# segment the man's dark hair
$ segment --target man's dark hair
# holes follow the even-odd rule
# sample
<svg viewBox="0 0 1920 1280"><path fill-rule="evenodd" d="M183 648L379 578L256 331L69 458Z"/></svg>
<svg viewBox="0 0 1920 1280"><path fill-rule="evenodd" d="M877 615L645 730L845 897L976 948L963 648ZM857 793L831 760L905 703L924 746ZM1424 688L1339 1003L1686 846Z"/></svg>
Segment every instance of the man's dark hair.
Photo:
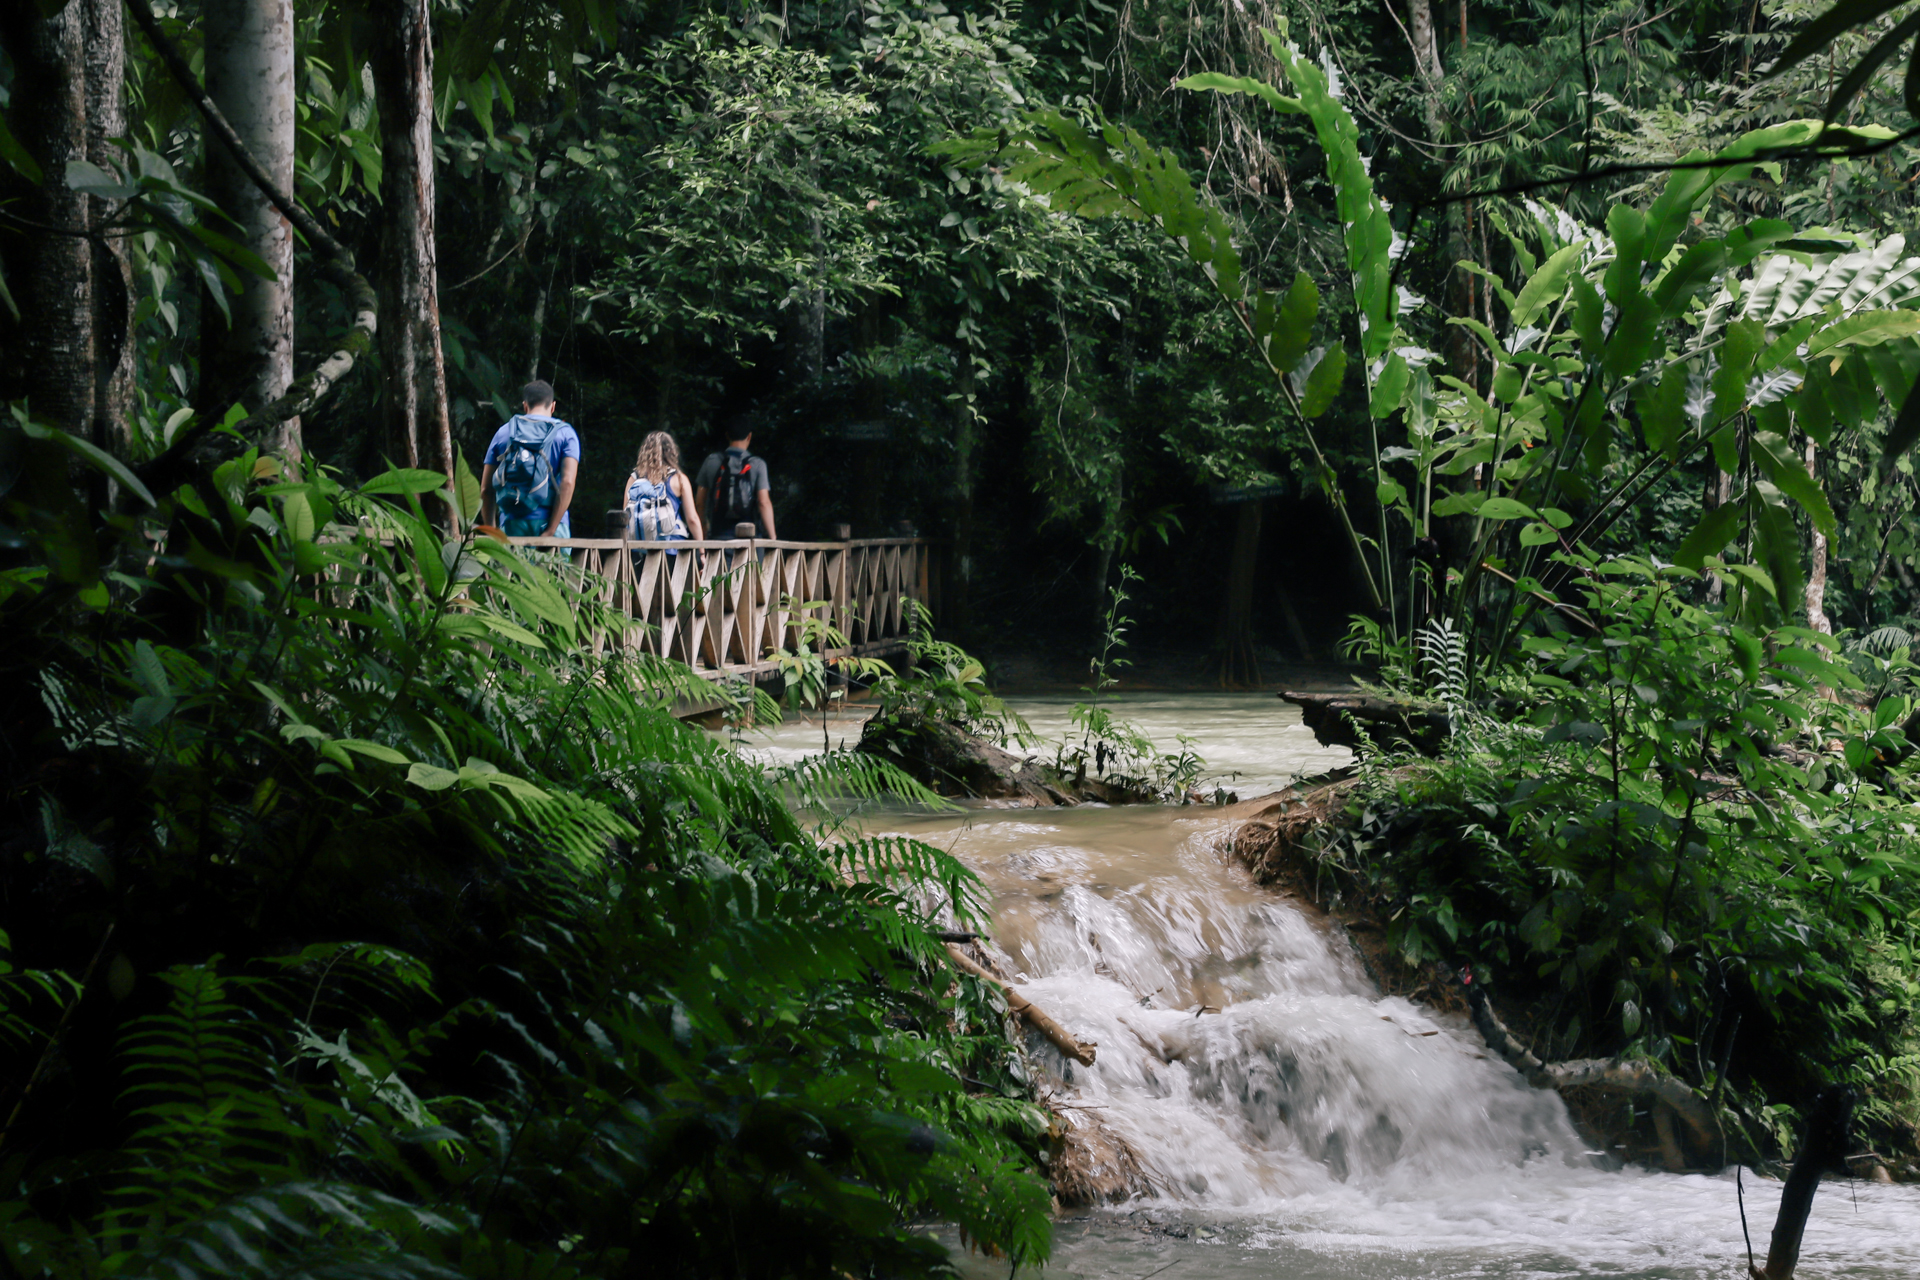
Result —
<svg viewBox="0 0 1920 1280"><path fill-rule="evenodd" d="M555 403L557 397L553 387L548 381L536 379L529 382L522 387L520 394L521 401L530 406Z"/></svg>
<svg viewBox="0 0 1920 1280"><path fill-rule="evenodd" d="M746 438L754 433L759 424L757 415L746 412L731 414L721 422L722 437L728 443Z"/></svg>

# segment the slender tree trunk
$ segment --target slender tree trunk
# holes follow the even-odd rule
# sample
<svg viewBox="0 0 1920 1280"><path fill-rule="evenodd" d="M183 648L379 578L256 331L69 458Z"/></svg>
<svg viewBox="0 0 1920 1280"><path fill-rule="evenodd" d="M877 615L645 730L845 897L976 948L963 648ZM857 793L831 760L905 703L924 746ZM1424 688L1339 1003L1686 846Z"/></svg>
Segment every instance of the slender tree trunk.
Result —
<svg viewBox="0 0 1920 1280"><path fill-rule="evenodd" d="M454 465L438 302L434 210L432 50L427 0L375 0L372 6L375 35L371 58L381 123L383 162L381 193L383 216L379 279L380 330L387 437L395 460L412 467L436 467L453 479Z"/></svg>
<svg viewBox="0 0 1920 1280"><path fill-rule="evenodd" d="M0 369L0 396L26 397L35 416L86 437L92 433L95 388L88 200L67 187L66 164L87 158L84 3L74 0L49 18L32 2L0 3L0 38L13 64L10 121L16 140L44 172L38 186L11 175L0 181L0 197L12 197L11 212L47 230L0 230L8 283L21 318L5 317L7 329Z"/></svg>
<svg viewBox="0 0 1920 1280"><path fill-rule="evenodd" d="M1704 497L1704 506L1709 511L1717 509L1731 499L1732 475L1714 466L1708 475ZM1719 605L1724 601L1725 588L1723 580L1717 575L1709 575L1706 594L1708 604Z"/></svg>
<svg viewBox="0 0 1920 1280"><path fill-rule="evenodd" d="M206 147L206 194L237 222L242 243L261 257L276 275L271 281L244 274L239 294L230 298L231 324L224 323L209 306L202 309L200 411L219 418L235 402L255 413L284 394L293 380L293 232L286 218L251 180L224 146ZM233 126L246 148L279 190L290 193L294 185L294 33L291 0L205 0L205 81L208 94ZM296 469L303 449L298 418L285 423L266 447Z"/></svg>
<svg viewBox="0 0 1920 1280"><path fill-rule="evenodd" d="M111 236L94 242L90 251L92 327L94 351L93 442L101 448L124 455L129 435L129 418L133 397L133 354L131 344L131 272L123 239ZM85 0L87 158L107 172L125 172L127 159L115 141L127 133L125 106L126 41L122 0ZM109 201L89 199L89 225L101 228L113 215Z"/></svg>
<svg viewBox="0 0 1920 1280"><path fill-rule="evenodd" d="M974 494L973 475L976 428L973 400L975 382L971 353L963 347L958 354L960 365L957 394L954 400L954 470L952 479L956 505L952 556L954 587L952 617L955 628L964 633L971 623L972 543L974 520Z"/></svg>
<svg viewBox="0 0 1920 1280"><path fill-rule="evenodd" d="M1221 631L1223 649L1219 679L1222 686L1260 686L1260 673L1253 640L1252 615L1255 576L1264 504L1262 500L1254 499L1239 504L1229 578Z"/></svg>
<svg viewBox="0 0 1920 1280"><path fill-rule="evenodd" d="M1828 539L1817 527L1813 529L1809 571L1805 592L1805 605L1808 624L1811 629L1830 635L1834 628L1824 609L1824 597L1828 579ZM1805 465L1810 476L1818 483L1816 445L1810 438L1805 445Z"/></svg>
<svg viewBox="0 0 1920 1280"><path fill-rule="evenodd" d="M1440 143L1447 132L1441 101L1444 68L1440 56L1432 0L1408 0L1409 34L1412 45L1416 72L1421 84L1424 121L1429 142ZM1471 380L1476 366L1476 353L1470 332L1462 326L1450 326L1447 339L1449 365L1457 377ZM1465 212L1460 204L1449 205L1444 212L1449 267L1472 254ZM1457 316L1474 315L1472 279L1466 272L1450 268L1447 284L1450 313ZM1461 11L1461 43L1465 43L1465 12Z"/></svg>
<svg viewBox="0 0 1920 1280"><path fill-rule="evenodd" d="M548 301L549 286L541 288L536 297L531 322L531 338L525 380L530 382L539 378L540 362L544 337L544 325Z"/></svg>

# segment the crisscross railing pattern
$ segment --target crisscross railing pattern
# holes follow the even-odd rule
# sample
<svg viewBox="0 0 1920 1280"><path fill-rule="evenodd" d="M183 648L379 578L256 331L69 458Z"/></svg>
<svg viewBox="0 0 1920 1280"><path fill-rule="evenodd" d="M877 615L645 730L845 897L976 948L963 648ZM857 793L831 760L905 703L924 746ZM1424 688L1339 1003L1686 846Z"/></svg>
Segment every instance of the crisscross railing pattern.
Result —
<svg viewBox="0 0 1920 1280"><path fill-rule="evenodd" d="M633 621L617 634L595 634L591 642L597 654L609 644L683 661L701 672L718 675L752 675L772 667L774 650L796 648L805 614L788 606L821 601L828 621L848 638L848 647L827 651L828 658L895 648L912 630L907 598L927 604L930 563L925 539L899 537L829 542L762 540L651 543L604 539L513 538L516 547L562 551L572 556L567 572L611 609Z"/></svg>

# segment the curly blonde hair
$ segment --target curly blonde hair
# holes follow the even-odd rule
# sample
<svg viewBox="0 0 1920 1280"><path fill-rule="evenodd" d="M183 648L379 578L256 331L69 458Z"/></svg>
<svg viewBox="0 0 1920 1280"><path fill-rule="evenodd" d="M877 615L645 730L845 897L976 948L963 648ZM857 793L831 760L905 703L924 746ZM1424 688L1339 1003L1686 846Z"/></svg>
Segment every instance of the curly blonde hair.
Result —
<svg viewBox="0 0 1920 1280"><path fill-rule="evenodd" d="M665 431L654 431L645 437L638 454L634 470L637 475L643 475L650 483L659 484L670 469L677 469L679 461L677 445L671 434Z"/></svg>

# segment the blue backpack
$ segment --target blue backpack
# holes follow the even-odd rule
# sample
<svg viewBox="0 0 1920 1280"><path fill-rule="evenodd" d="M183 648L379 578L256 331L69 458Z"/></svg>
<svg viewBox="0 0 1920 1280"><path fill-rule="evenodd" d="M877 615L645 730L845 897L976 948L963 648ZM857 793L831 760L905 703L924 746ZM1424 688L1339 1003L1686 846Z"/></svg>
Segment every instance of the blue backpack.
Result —
<svg viewBox="0 0 1920 1280"><path fill-rule="evenodd" d="M545 447L553 433L564 424L556 419L516 415L508 423L509 438L495 468L493 480L498 506L504 516L525 519L550 510L554 499L554 475Z"/></svg>

